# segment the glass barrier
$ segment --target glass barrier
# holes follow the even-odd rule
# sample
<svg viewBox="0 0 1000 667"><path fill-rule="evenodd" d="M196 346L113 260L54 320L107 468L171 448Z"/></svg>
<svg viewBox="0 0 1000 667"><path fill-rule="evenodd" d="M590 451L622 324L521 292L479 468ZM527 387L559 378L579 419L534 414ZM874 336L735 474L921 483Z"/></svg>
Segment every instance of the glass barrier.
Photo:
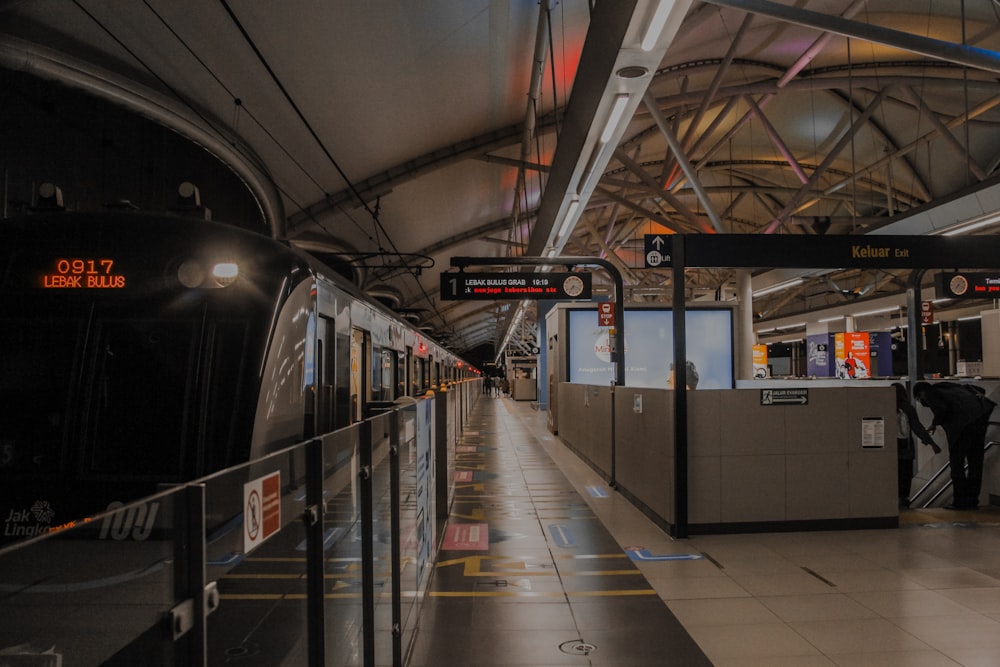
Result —
<svg viewBox="0 0 1000 667"><path fill-rule="evenodd" d="M307 664L305 527L301 518L305 505L305 468L304 445L298 445L249 464L227 470L205 479L206 507L205 551L207 580L217 582L220 607L207 618L207 651L209 664L239 663L253 665Z"/></svg>
<svg viewBox="0 0 1000 667"><path fill-rule="evenodd" d="M361 553L360 500L359 475L359 428L355 426L323 437L325 519L323 526L324 594L326 665L363 665Z"/></svg>
<svg viewBox="0 0 1000 667"><path fill-rule="evenodd" d="M225 664L258 665L331 665L402 664L402 650L413 641L423 591L430 577L435 542L433 401L408 399L361 423L225 471L0 550L0 663L46 667Z"/></svg>
<svg viewBox="0 0 1000 667"><path fill-rule="evenodd" d="M94 665L162 665L187 664L187 642L169 637L164 622L186 582L178 581L175 562L184 558L185 493L175 489L66 526L57 531L0 551L0 663L21 665L60 665L64 667L88 667Z"/></svg>

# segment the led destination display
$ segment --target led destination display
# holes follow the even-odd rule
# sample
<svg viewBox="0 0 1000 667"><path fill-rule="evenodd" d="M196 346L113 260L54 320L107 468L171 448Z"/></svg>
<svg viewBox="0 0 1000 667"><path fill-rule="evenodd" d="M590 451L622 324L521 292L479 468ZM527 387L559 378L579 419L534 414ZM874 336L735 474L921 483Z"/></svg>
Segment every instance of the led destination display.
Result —
<svg viewBox="0 0 1000 667"><path fill-rule="evenodd" d="M440 294L442 300L560 299L591 299L591 274L582 272L518 273L486 273L449 272L440 274Z"/></svg>
<svg viewBox="0 0 1000 667"><path fill-rule="evenodd" d="M86 257L88 258L59 258L54 261L49 271L41 275L41 287L48 289L120 289L126 286L126 278L115 270L115 263L113 259L104 257L98 258Z"/></svg>

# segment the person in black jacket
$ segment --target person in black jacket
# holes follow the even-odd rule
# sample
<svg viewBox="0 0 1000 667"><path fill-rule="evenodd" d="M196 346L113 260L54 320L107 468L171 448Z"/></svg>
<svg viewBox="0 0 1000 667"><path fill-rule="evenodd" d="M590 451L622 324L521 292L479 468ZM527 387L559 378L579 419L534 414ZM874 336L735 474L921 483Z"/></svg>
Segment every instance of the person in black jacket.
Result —
<svg viewBox="0 0 1000 667"><path fill-rule="evenodd" d="M948 382L933 383L919 382L914 385L914 397L933 412L934 418L927 432L932 435L938 426L943 426L948 441L951 479L953 483L953 504L946 506L950 509L974 509L978 507L982 478L985 436L991 414L996 404L985 396L979 387Z"/></svg>
<svg viewBox="0 0 1000 667"><path fill-rule="evenodd" d="M896 390L897 429L898 478L898 495L900 507L909 507L909 498L914 472L915 449L912 435L916 435L921 441L931 446L935 454L940 453L941 449L920 422L916 410L910 401L905 387L899 382L892 385Z"/></svg>

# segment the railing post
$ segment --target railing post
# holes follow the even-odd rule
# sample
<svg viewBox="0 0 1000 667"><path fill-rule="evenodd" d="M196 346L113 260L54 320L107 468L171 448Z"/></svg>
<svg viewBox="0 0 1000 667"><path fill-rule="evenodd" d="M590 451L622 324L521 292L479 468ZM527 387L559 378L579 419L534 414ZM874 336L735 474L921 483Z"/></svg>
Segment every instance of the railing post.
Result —
<svg viewBox="0 0 1000 667"><path fill-rule="evenodd" d="M323 535L325 508L323 497L323 440L316 438L309 441L306 446L306 507L303 514L306 534L307 580L307 624L308 662L311 667L323 667L325 663L325 569L323 553Z"/></svg>
<svg viewBox="0 0 1000 667"><path fill-rule="evenodd" d="M372 446L372 426L369 418L359 424L359 458L360 462L359 481L361 512L362 582L362 614L363 664L367 667L375 667L375 638L374 543L373 463Z"/></svg>
<svg viewBox="0 0 1000 667"><path fill-rule="evenodd" d="M401 578L402 574L401 559L401 532L400 509L401 502L399 442L400 434L399 421L401 413L398 408L389 413L390 497L392 601L392 633L393 667L402 667L402 639Z"/></svg>
<svg viewBox="0 0 1000 667"><path fill-rule="evenodd" d="M166 616L167 630L175 642L185 639L179 650L179 658L184 665L208 665L207 636L207 611L217 605L217 598L214 587L207 587L205 529L205 484L192 483L185 486L176 500L175 535L174 545L175 561L175 596L179 601ZM208 595L214 596L211 605L205 602Z"/></svg>

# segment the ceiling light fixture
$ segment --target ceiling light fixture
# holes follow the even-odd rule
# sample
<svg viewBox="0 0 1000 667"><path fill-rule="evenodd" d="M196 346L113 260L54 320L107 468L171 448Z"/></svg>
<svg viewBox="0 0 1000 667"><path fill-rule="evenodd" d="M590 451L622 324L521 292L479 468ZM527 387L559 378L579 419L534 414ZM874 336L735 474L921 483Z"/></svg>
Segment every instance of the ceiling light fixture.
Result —
<svg viewBox="0 0 1000 667"><path fill-rule="evenodd" d="M853 317L857 318L861 317L887 313L896 311L901 309L901 306L893 306L891 307L883 308L854 314Z"/></svg>
<svg viewBox="0 0 1000 667"><path fill-rule="evenodd" d="M659 40L674 4L674 0L661 0L658 5L643 36L639 47L644 51L651 51L656 45Z"/></svg>
<svg viewBox="0 0 1000 667"><path fill-rule="evenodd" d="M752 292L752 296L755 297L762 296L800 285L805 281L801 278L796 278L794 279L756 290Z"/></svg>
<svg viewBox="0 0 1000 667"><path fill-rule="evenodd" d="M570 202L566 210L561 227L557 235L557 241L563 238L572 228L576 221L575 217L580 205L580 200L574 197Z"/></svg>
<svg viewBox="0 0 1000 667"><path fill-rule="evenodd" d="M948 227L932 232L930 235L951 236L963 234L990 226L1000 222L1000 212L994 211L986 214L958 222Z"/></svg>
<svg viewBox="0 0 1000 667"><path fill-rule="evenodd" d="M603 130L600 137L600 144L606 144L611 140L624 113L630 97L628 94L619 94L615 96L613 105Z"/></svg>

